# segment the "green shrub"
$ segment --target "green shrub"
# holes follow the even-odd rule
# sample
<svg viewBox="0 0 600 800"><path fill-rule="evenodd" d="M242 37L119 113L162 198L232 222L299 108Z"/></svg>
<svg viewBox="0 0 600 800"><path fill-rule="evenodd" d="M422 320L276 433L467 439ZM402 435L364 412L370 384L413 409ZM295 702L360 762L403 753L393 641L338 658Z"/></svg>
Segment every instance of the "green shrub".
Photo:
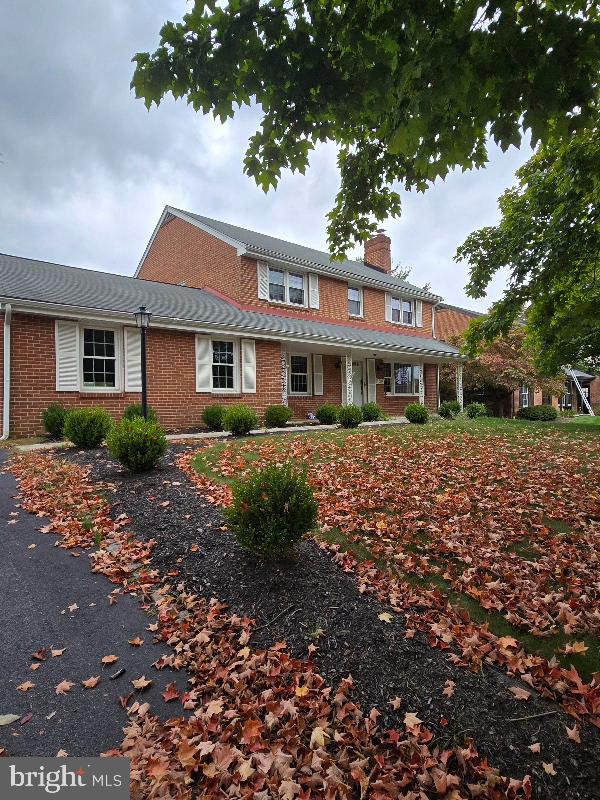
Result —
<svg viewBox="0 0 600 800"><path fill-rule="evenodd" d="M52 438L59 439L63 438L64 426L67 414L67 409L59 403L51 403L48 407L42 414L42 420L45 428Z"/></svg>
<svg viewBox="0 0 600 800"><path fill-rule="evenodd" d="M293 413L291 409L287 406L281 405L272 405L267 408L265 414L265 422L267 427L285 427L288 422L292 419Z"/></svg>
<svg viewBox="0 0 600 800"><path fill-rule="evenodd" d="M465 412L469 418L473 419L474 418L484 417L488 416L487 408L485 404L477 402L473 402L465 407Z"/></svg>
<svg viewBox="0 0 600 800"><path fill-rule="evenodd" d="M333 404L327 403L320 406L316 409L316 417L321 424L330 425L337 423L338 421L339 408Z"/></svg>
<svg viewBox="0 0 600 800"><path fill-rule="evenodd" d="M250 430L258 427L259 421L258 417L255 411L245 404L235 404L226 408L223 417L223 427L235 435L246 435Z"/></svg>
<svg viewBox="0 0 600 800"><path fill-rule="evenodd" d="M280 556L291 550L304 534L316 526L318 507L306 478L306 472L296 469L290 463L283 465L270 465L260 470L253 471L243 480L234 483L232 505L225 511L231 529L239 543L244 547L265 556Z"/></svg>
<svg viewBox="0 0 600 800"><path fill-rule="evenodd" d="M519 409L517 413L517 418L535 421L549 421L557 419L558 414L557 410L551 405L534 405Z"/></svg>
<svg viewBox="0 0 600 800"><path fill-rule="evenodd" d="M122 419L125 420L132 420L136 418L143 418L142 405L141 403L136 403L128 406L124 411ZM147 417L148 421L157 422L157 417L156 413L152 407L148 405L147 410Z"/></svg>
<svg viewBox="0 0 600 800"><path fill-rule="evenodd" d="M223 419L225 412L225 407L219 404L212 404L204 409L202 416L204 422L211 431L219 431L223 430Z"/></svg>
<svg viewBox="0 0 600 800"><path fill-rule="evenodd" d="M439 407L438 412L440 416L446 419L453 419L459 414L461 410L460 403L454 399L450 401L445 401L441 402Z"/></svg>
<svg viewBox="0 0 600 800"><path fill-rule="evenodd" d="M363 417L361 408L352 404L340 407L338 414L338 418L340 423L343 428L355 428L363 421Z"/></svg>
<svg viewBox="0 0 600 800"><path fill-rule="evenodd" d="M135 417L131 419L124 419L110 430L107 437L107 445L112 456L130 470L136 472L147 471L153 468L164 454L167 447L167 441L163 429L154 421L147 421L140 417Z"/></svg>
<svg viewBox="0 0 600 800"><path fill-rule="evenodd" d="M575 411L572 409L565 409L560 412L560 416L563 417L567 418L571 418L575 417ZM598 413L600 413L600 409L599 408Z"/></svg>
<svg viewBox="0 0 600 800"><path fill-rule="evenodd" d="M106 437L113 424L112 418L106 410L100 407L90 407L88 408L80 408L69 411L66 417L64 428L64 436L80 448L93 448L99 446Z"/></svg>
<svg viewBox="0 0 600 800"><path fill-rule="evenodd" d="M376 421L382 419L382 412L380 406L375 402L370 402L362 405L362 417L365 422L370 421Z"/></svg>
<svg viewBox="0 0 600 800"><path fill-rule="evenodd" d="M410 403L405 410L405 415L409 422L417 424L423 424L427 422L428 418L428 410L424 405L417 403Z"/></svg>

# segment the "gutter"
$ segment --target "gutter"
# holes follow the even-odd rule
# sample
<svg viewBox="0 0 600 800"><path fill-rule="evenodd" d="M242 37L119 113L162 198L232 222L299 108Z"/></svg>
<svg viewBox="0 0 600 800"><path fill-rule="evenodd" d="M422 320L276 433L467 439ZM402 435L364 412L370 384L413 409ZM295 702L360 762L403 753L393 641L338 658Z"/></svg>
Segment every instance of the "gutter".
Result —
<svg viewBox="0 0 600 800"><path fill-rule="evenodd" d="M4 303L4 310L3 343L3 408L2 433L0 440L4 440L8 439L10 430L10 387L11 353L11 323L12 307L10 303Z"/></svg>

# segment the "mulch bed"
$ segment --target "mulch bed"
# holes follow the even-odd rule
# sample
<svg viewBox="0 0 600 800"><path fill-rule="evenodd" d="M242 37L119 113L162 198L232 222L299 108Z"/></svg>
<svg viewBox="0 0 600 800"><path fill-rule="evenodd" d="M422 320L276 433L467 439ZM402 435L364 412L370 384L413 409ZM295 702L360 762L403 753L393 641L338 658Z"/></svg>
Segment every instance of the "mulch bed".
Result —
<svg viewBox="0 0 600 800"><path fill-rule="evenodd" d="M487 664L478 674L452 664L444 652L430 647L421 632L407 639L401 616L392 613L389 624L377 616L387 610L372 597L359 593L354 576L343 571L314 541L303 541L294 559L284 563L268 563L242 549L227 530L220 510L201 496L174 462L187 445L175 445L171 447L161 469L146 475L130 475L113 462L105 450L86 452L65 451L60 456L91 467L91 477L103 483L115 517L123 513L132 520L127 527L142 538L156 539L151 565L164 574L177 574L189 591L225 602L233 612L254 618L257 622L250 644L257 649L285 640L292 655L305 657L310 644L319 647L315 659L321 673L334 687L350 673L355 681L354 696L364 708L378 707L383 726L401 727L405 712L415 712L434 733L439 746L459 746L468 738L473 738L479 751L504 774L518 778L532 774L535 798L574 800L600 798L599 754L600 730L580 723L581 745L569 740L565 729L577 723L554 703L539 698L534 691L528 703L517 700L509 691L511 685L532 689ZM448 680L456 683L452 696L442 694ZM395 711L389 702L400 696L402 705ZM537 742L541 753L533 755L528 746ZM542 764L552 764L557 775L548 774Z"/></svg>

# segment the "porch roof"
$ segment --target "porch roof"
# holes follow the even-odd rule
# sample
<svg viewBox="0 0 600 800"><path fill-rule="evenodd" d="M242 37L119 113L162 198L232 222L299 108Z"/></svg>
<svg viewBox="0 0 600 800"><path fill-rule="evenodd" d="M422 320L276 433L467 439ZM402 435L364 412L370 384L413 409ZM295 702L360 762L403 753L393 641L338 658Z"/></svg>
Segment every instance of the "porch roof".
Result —
<svg viewBox="0 0 600 800"><path fill-rule="evenodd" d="M246 335L262 335L267 338L279 338L356 348L419 353L439 358L461 359L457 348L435 339L402 334L374 328L299 318L289 315L248 310L204 290L144 280L92 270L72 267L20 257L0 254L0 301L35 310L45 310L57 315L126 316L132 321L134 313L142 303L153 314L153 323L171 327L208 328Z"/></svg>

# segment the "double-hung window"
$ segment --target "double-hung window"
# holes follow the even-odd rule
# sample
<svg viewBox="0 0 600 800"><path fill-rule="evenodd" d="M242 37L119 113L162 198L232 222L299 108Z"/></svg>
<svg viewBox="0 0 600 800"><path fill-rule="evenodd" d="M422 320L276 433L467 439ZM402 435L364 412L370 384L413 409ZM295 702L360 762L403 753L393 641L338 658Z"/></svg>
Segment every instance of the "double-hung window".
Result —
<svg viewBox="0 0 600 800"><path fill-rule="evenodd" d="M302 273L297 273L269 268L269 301L301 306L305 305L306 292L305 277Z"/></svg>
<svg viewBox="0 0 600 800"><path fill-rule="evenodd" d="M386 394L399 395L419 395L419 388L420 365L407 364L396 362L386 362L384 365L384 391Z"/></svg>
<svg viewBox="0 0 600 800"><path fill-rule="evenodd" d="M520 408L527 408L530 404L530 391L528 385L522 384L520 391Z"/></svg>
<svg viewBox="0 0 600 800"><path fill-rule="evenodd" d="M235 357L233 341L226 341L212 340L212 388L215 390L234 390L235 386L234 375Z"/></svg>
<svg viewBox="0 0 600 800"><path fill-rule="evenodd" d="M116 378L117 374L116 357L115 330L105 329L84 328L83 333L82 379L84 388L116 388Z"/></svg>
<svg viewBox="0 0 600 800"><path fill-rule="evenodd" d="M362 301L362 288L349 286L348 289L348 310L349 316L359 317L363 316Z"/></svg>
<svg viewBox="0 0 600 800"><path fill-rule="evenodd" d="M391 302L391 320L398 323L402 322L402 302L401 298L392 295Z"/></svg>
<svg viewBox="0 0 600 800"><path fill-rule="evenodd" d="M290 355L290 392L293 394L308 394L309 390L309 360L307 355Z"/></svg>

